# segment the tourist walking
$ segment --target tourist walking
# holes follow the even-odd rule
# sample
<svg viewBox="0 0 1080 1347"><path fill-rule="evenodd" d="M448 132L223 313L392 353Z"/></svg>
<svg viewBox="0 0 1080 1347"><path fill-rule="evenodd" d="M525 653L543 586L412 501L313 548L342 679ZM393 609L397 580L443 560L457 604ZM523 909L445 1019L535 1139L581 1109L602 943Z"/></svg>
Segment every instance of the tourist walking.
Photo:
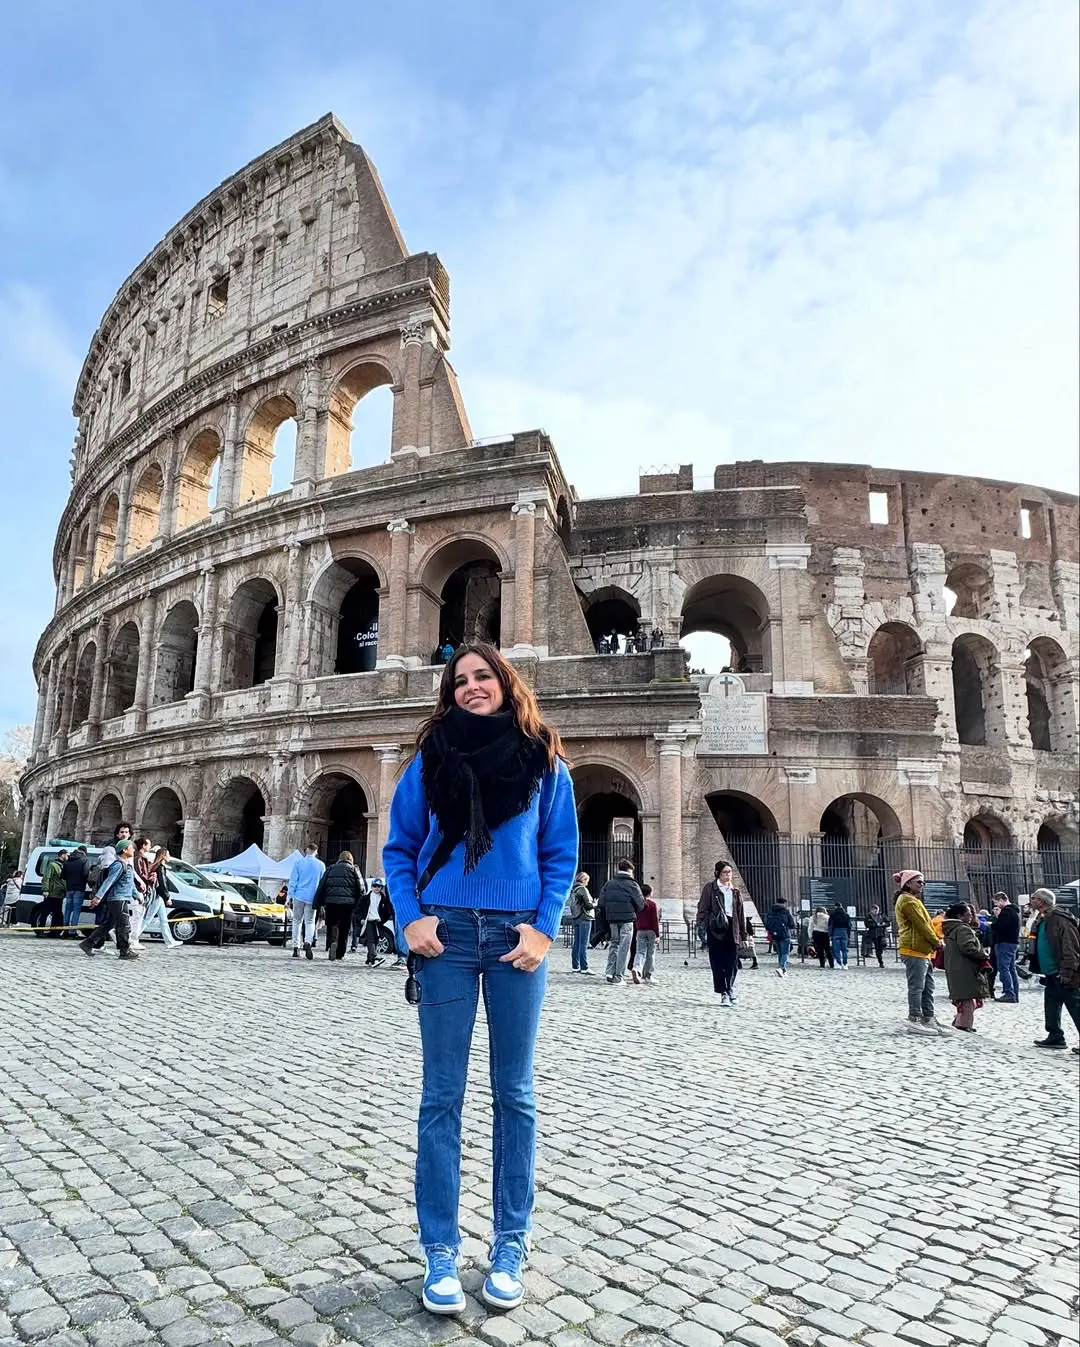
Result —
<svg viewBox="0 0 1080 1347"><path fill-rule="evenodd" d="M61 869L65 890L62 919L65 937L75 936L81 919L82 910L86 900L90 866L88 851L85 845L80 845L74 849L63 863Z"/></svg>
<svg viewBox="0 0 1080 1347"><path fill-rule="evenodd" d="M108 918L108 902L99 899L98 892L100 885L117 859L117 848L120 841L133 839L133 829L128 821L120 821L115 827L112 841L103 848L97 859L96 865L92 867L90 881L91 899L95 914L95 926L101 926Z"/></svg>
<svg viewBox="0 0 1080 1347"><path fill-rule="evenodd" d="M797 931L795 919L783 898L775 900L766 916L765 929L771 940L778 959L777 975L781 977L786 976L792 941L796 937Z"/></svg>
<svg viewBox="0 0 1080 1347"><path fill-rule="evenodd" d="M1001 980L1002 995L997 999L1003 1004L1017 1004L1019 1000L1019 981L1017 971L1017 957L1019 949L1021 924L1019 907L1011 902L1007 894L999 893L994 898L994 914L991 929L991 959L993 967L991 977L991 990L994 974Z"/></svg>
<svg viewBox="0 0 1080 1347"><path fill-rule="evenodd" d="M596 902L588 888L590 877L587 872L582 871L577 876L570 893L569 904L569 914L572 924L572 944L571 955L572 971L591 974L588 964L589 939L592 932L593 918L596 908Z"/></svg>
<svg viewBox="0 0 1080 1347"><path fill-rule="evenodd" d="M134 840L134 866L136 877L136 889L129 907L130 924L129 939L131 947L138 952L142 952L141 939L148 907L156 882L156 859L152 852L151 838L141 837Z"/></svg>
<svg viewBox="0 0 1080 1347"><path fill-rule="evenodd" d="M834 956L830 932L830 919L829 914L824 907L816 907L812 915L809 930L813 948L818 958L820 967L825 968L827 959L829 968L834 968Z"/></svg>
<svg viewBox="0 0 1080 1347"><path fill-rule="evenodd" d="M289 878L289 900L291 907L292 957L299 958L301 945L307 960L313 959L317 923L315 897L326 868L323 862L318 858L316 845L312 843L306 846L304 855L295 862Z"/></svg>
<svg viewBox="0 0 1080 1347"><path fill-rule="evenodd" d="M316 888L314 905L324 915L326 931L326 950L330 961L341 961L347 952L355 908L363 901L366 915L370 901L368 887L356 865L353 854L347 849L340 853L337 861L325 869ZM296 919L294 914L294 931Z"/></svg>
<svg viewBox="0 0 1080 1347"><path fill-rule="evenodd" d="M879 968L884 968L884 950L889 928L889 919L875 903L865 918L864 958L868 959L872 952L876 958Z"/></svg>
<svg viewBox="0 0 1080 1347"><path fill-rule="evenodd" d="M623 985L625 979L634 931L635 918L644 906L644 897L634 877L634 866L629 859L623 858L617 863L616 874L603 885L599 899L598 911L608 925L609 941L605 980L612 985Z"/></svg>
<svg viewBox="0 0 1080 1347"><path fill-rule="evenodd" d="M741 892L733 884L734 874L732 865L718 860L714 868L714 878L703 886L698 905L698 919L704 926L714 990L720 997L720 1005L732 1007L736 1004L735 982L738 971L738 950L746 938L746 922Z"/></svg>
<svg viewBox="0 0 1080 1347"><path fill-rule="evenodd" d="M173 934L169 921L168 910L171 903L169 895L167 877L167 868L171 857L166 847L160 847L157 852L151 871L151 881L147 896L147 903L143 919L143 933L155 931L160 935L165 949L170 950L180 947L182 943Z"/></svg>
<svg viewBox="0 0 1080 1347"><path fill-rule="evenodd" d="M637 948L632 973L635 984L639 981L651 986L655 980L655 961L657 948L661 933L659 908L652 896L653 890L649 884L642 884L641 889L644 900L642 909L635 917L634 925Z"/></svg>
<svg viewBox="0 0 1080 1347"><path fill-rule="evenodd" d="M59 937L62 933L66 892L63 868L71 853L66 849L62 849L47 862L41 874L41 889L42 899L33 912L31 922L35 929L42 932L51 927L50 936Z"/></svg>
<svg viewBox="0 0 1080 1347"><path fill-rule="evenodd" d="M1044 1018L1046 1037L1035 1042L1036 1047L1061 1050L1067 1046L1062 1026L1062 1008L1067 1011L1076 1028L1080 1033L1080 926L1074 916L1057 905L1056 895L1050 889L1040 888L1031 893L1030 904L1035 914L1032 971L1041 975L1044 982ZM1080 1047L1073 1047L1072 1052L1080 1056Z"/></svg>
<svg viewBox="0 0 1080 1347"><path fill-rule="evenodd" d="M952 1027L967 1032L975 1032L974 1021L975 1011L981 1008L989 993L985 970L988 962L979 934L979 924L975 912L968 903L953 904L946 912L943 923L944 943L944 967L949 997L956 1009Z"/></svg>
<svg viewBox="0 0 1080 1347"><path fill-rule="evenodd" d="M836 967L846 970L848 966L851 924L849 913L839 900L830 911L828 921L828 933L834 963Z"/></svg>
<svg viewBox="0 0 1080 1347"><path fill-rule="evenodd" d="M423 1068L416 1165L416 1200L420 1242L425 1261L422 1303L432 1313L459 1314L467 1305L458 1275L462 1107L478 996L483 993L488 1030L493 1119L493 1240L481 1297L495 1309L512 1309L522 1302L534 1197L536 1114L533 1089L534 1048L546 983L546 959L577 869L578 831L573 787L557 732L543 722L533 691L494 647L478 643L460 647L444 670L435 710L419 729L416 754L406 768L392 797L389 837L382 851L390 893L411 953L406 998L419 1007Z"/></svg>
<svg viewBox="0 0 1080 1347"><path fill-rule="evenodd" d="M908 1029L912 1032L945 1033L945 1029L936 1019L934 1011L934 991L933 958L943 944L922 900L924 881L922 873L914 870L903 870L892 876L897 890L894 901L894 913L897 926L898 951L906 973L908 1008Z"/></svg>
<svg viewBox="0 0 1080 1347"><path fill-rule="evenodd" d="M105 943L110 933L115 935L119 959L134 960L140 956L130 948L128 905L135 892L134 848L131 838L117 840L115 848L116 856L97 888L98 901L106 904L105 918L88 937L80 941L80 949L89 956L96 954Z"/></svg>

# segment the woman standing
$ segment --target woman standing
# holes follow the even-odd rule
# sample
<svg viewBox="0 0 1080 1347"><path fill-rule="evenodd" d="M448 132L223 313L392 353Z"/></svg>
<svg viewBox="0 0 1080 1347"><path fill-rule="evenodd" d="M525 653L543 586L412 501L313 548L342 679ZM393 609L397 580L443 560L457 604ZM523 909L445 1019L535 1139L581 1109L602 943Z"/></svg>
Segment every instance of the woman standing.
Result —
<svg viewBox="0 0 1080 1347"><path fill-rule="evenodd" d="M746 941L746 922L741 891L733 885L733 869L730 863L717 862L714 868L714 879L703 887L698 906L698 921L704 925L707 946L715 993L719 994L721 1006L734 1006L736 1002L734 985L738 970L738 949Z"/></svg>
<svg viewBox="0 0 1080 1347"><path fill-rule="evenodd" d="M944 964L949 996L957 1008L952 1027L968 1032L974 1032L974 1011L983 1006L988 991L988 983L984 969L988 962L979 934L979 922L973 908L966 904L955 904L947 910L943 924L944 940Z"/></svg>
<svg viewBox="0 0 1080 1347"><path fill-rule="evenodd" d="M816 907L810 922L810 934L813 947L817 955L820 967L825 968L827 958L830 969L834 967L834 955L832 947L830 931L830 916L824 907Z"/></svg>
<svg viewBox="0 0 1080 1347"><path fill-rule="evenodd" d="M863 947L864 958L868 958L871 952L875 955L879 968L884 968L884 949L889 927L889 920L882 912L879 906L875 903L871 908L868 916L864 919L865 925L865 937Z"/></svg>
<svg viewBox="0 0 1080 1347"><path fill-rule="evenodd" d="M488 1025L493 1111L493 1237L482 1297L493 1308L514 1309L524 1298L522 1269L528 1253L534 1193L536 1115L533 1091L533 1054L546 982L546 959L577 869L578 832L573 788L558 733L543 721L532 692L494 647L478 643L459 647L444 670L435 710L418 732L416 754L404 771L391 803L389 836L383 852L388 888L410 952L406 997L419 1006L423 1067L415 1185L420 1244L426 1262L423 1305L432 1313L458 1314L466 1305L458 1274L461 1116L478 995L483 994Z"/></svg>

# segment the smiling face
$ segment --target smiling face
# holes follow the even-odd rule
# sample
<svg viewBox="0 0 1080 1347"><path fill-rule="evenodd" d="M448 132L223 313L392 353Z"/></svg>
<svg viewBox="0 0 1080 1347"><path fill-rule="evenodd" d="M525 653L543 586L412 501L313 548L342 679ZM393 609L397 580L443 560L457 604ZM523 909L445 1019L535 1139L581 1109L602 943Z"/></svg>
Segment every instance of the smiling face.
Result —
<svg viewBox="0 0 1080 1347"><path fill-rule="evenodd" d="M454 671L454 698L457 706L474 714L485 715L499 711L503 707L505 698L499 679L489 664L480 656L470 652L459 660Z"/></svg>

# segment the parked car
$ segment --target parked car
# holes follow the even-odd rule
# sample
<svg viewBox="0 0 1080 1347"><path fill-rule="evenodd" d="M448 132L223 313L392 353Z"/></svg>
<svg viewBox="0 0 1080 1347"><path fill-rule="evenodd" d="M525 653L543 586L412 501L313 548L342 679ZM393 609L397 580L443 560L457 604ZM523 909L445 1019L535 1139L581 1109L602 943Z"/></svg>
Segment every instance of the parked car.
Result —
<svg viewBox="0 0 1080 1347"><path fill-rule="evenodd" d="M251 913L255 916L253 941L263 941L279 947L284 946L291 933L291 920L286 906L269 898L256 881L248 877L232 875L224 872L212 871L203 873L221 887L236 893L246 904Z"/></svg>

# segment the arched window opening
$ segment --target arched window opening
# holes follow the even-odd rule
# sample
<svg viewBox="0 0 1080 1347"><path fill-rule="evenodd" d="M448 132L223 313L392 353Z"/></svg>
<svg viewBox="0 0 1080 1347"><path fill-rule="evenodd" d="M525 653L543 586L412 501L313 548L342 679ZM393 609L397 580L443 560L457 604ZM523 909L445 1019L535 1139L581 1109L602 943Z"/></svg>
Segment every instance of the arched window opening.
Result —
<svg viewBox="0 0 1080 1347"><path fill-rule="evenodd" d="M600 653L626 653L628 639L637 635L640 625L640 605L632 595L616 587L606 587L590 594L578 594L594 648Z"/></svg>
<svg viewBox="0 0 1080 1347"><path fill-rule="evenodd" d="M65 805L60 822L60 838L66 841L78 841L79 814L77 802L70 801Z"/></svg>
<svg viewBox="0 0 1080 1347"><path fill-rule="evenodd" d="M266 803L261 790L249 777L236 777L231 780L221 796L216 819L217 827L211 836L211 861L218 861L238 854L253 844L263 847L265 828Z"/></svg>
<svg viewBox="0 0 1080 1347"><path fill-rule="evenodd" d="M143 472L132 494L128 534L129 539L128 552L135 552L149 545L158 534L163 490L163 476L160 466L154 462Z"/></svg>
<svg viewBox="0 0 1080 1347"><path fill-rule="evenodd" d="M356 577L340 602L338 618L337 648L334 671L339 674L371 672L376 667L379 624L379 579L366 563L349 560L342 563L344 569Z"/></svg>
<svg viewBox="0 0 1080 1347"><path fill-rule="evenodd" d="M84 524L78 532L76 540L73 544L74 554L72 577L73 592L80 590L88 580L89 547L89 524Z"/></svg>
<svg viewBox="0 0 1080 1347"><path fill-rule="evenodd" d="M138 629L133 622L127 622L118 632L109 651L104 713L106 719L121 715L134 704L137 684L140 653L140 641Z"/></svg>
<svg viewBox="0 0 1080 1347"><path fill-rule="evenodd" d="M902 623L886 623L875 632L868 645L868 681L870 695L922 695L925 690L922 658L923 648L917 633Z"/></svg>
<svg viewBox="0 0 1080 1347"><path fill-rule="evenodd" d="M945 586L946 613L957 618L984 619L991 617L993 587L988 572L976 563L965 562L954 565L947 575Z"/></svg>
<svg viewBox="0 0 1080 1347"><path fill-rule="evenodd" d="M123 818L121 802L114 793L106 793L97 804L93 812L89 837L85 840L91 845L102 846L112 841L117 827Z"/></svg>
<svg viewBox="0 0 1080 1347"><path fill-rule="evenodd" d="M330 477L388 461L391 449L394 402L391 374L380 364L369 362L352 367L340 380L331 396L324 475Z"/></svg>
<svg viewBox="0 0 1080 1347"><path fill-rule="evenodd" d="M308 831L305 840L314 843L327 864L335 862L342 851L351 851L355 862L366 875L368 828L372 813L365 790L351 775L340 771L331 771L322 776L312 785L306 810Z"/></svg>
<svg viewBox="0 0 1080 1347"><path fill-rule="evenodd" d="M738 657L733 651L732 643L727 637L709 632L698 632L681 639L679 643L687 658L687 666L690 672L712 676L722 673L734 672Z"/></svg>
<svg viewBox="0 0 1080 1347"><path fill-rule="evenodd" d="M725 639L729 645L727 667L735 673L752 673L771 669L771 646L769 634L769 608L765 597L757 587L739 577L722 575L709 577L692 586L686 593L683 604L680 644L697 633L708 633ZM722 647L714 647L710 657L722 652Z"/></svg>
<svg viewBox="0 0 1080 1347"><path fill-rule="evenodd" d="M163 787L154 791L147 801L140 825L141 834L149 837L154 845L164 847L174 856L182 855L183 831L183 809L179 798L171 788Z"/></svg>
<svg viewBox="0 0 1080 1347"><path fill-rule="evenodd" d="M155 705L168 704L182 699L194 690L198 642L198 613L190 601L185 600L174 605L168 612L162 625L159 637L153 701Z"/></svg>
<svg viewBox="0 0 1080 1347"><path fill-rule="evenodd" d="M723 842L713 861L730 860L740 878L745 897L753 901L761 915L781 896L781 871L776 821L771 812L753 797L734 792L720 792L707 795L706 801Z"/></svg>
<svg viewBox="0 0 1080 1347"><path fill-rule="evenodd" d="M1036 841L1042 872L1042 885L1056 890L1069 882L1076 876L1070 872L1077 866L1076 844L1067 851L1064 845L1062 835L1052 823L1044 823L1039 828Z"/></svg>
<svg viewBox="0 0 1080 1347"><path fill-rule="evenodd" d="M80 654L76 670L73 698L71 724L73 729L82 725L89 718L93 685L94 668L96 660L96 643L92 641L86 644Z"/></svg>
<svg viewBox="0 0 1080 1347"><path fill-rule="evenodd" d="M1071 681L1068 658L1056 642L1048 638L1036 638L1026 653L1025 675L1028 726L1033 747L1040 751L1076 754L1075 712L1071 692Z"/></svg>
<svg viewBox="0 0 1080 1347"><path fill-rule="evenodd" d="M212 509L216 503L221 454L221 440L214 429L204 429L195 436L188 446L177 479L176 530L197 524L208 518Z"/></svg>
<svg viewBox="0 0 1080 1347"><path fill-rule="evenodd" d="M619 860L625 858L633 861L638 882L643 879L643 851L640 801L634 788L621 772L601 766L586 765L573 770L572 775L577 806L579 829L579 869L590 874L589 890L597 896L603 885L615 872Z"/></svg>
<svg viewBox="0 0 1080 1347"><path fill-rule="evenodd" d="M968 821L963 831L963 848L966 872L971 888L971 901L978 907L990 907L994 893L1004 891L1014 898L1022 891L1024 884L1011 832L1003 821L991 815L979 814Z"/></svg>
<svg viewBox="0 0 1080 1347"><path fill-rule="evenodd" d="M955 640L952 651L952 677L957 736L962 745L982 747L1000 745L1003 741L1003 711L999 680L997 651L985 638L967 634Z"/></svg>
<svg viewBox="0 0 1080 1347"><path fill-rule="evenodd" d="M486 642L498 647L501 635L501 583L499 566L493 561L482 559L462 565L450 575L442 589L439 635L440 651L448 644L454 648L465 642Z"/></svg>
<svg viewBox="0 0 1080 1347"><path fill-rule="evenodd" d="M107 498L100 515L94 558L94 579L99 578L106 571L113 561L116 546L119 515L119 497L114 493Z"/></svg>
<svg viewBox="0 0 1080 1347"><path fill-rule="evenodd" d="M885 908L890 897L891 876L902 858L898 852L900 825L895 812L883 801L870 795L852 794L836 798L824 810L819 823L821 837L820 878L826 882L820 905L828 906L830 899L865 914L874 903Z"/></svg>
<svg viewBox="0 0 1080 1347"><path fill-rule="evenodd" d="M247 581L240 585L233 596L223 628L222 689L226 691L249 688L260 685L275 676L279 602L277 592L268 580L260 578Z"/></svg>
<svg viewBox="0 0 1080 1347"><path fill-rule="evenodd" d="M278 394L261 404L250 421L244 438L241 476L238 504L243 505L277 491L289 490L294 476L296 439L296 408L291 398Z"/></svg>

